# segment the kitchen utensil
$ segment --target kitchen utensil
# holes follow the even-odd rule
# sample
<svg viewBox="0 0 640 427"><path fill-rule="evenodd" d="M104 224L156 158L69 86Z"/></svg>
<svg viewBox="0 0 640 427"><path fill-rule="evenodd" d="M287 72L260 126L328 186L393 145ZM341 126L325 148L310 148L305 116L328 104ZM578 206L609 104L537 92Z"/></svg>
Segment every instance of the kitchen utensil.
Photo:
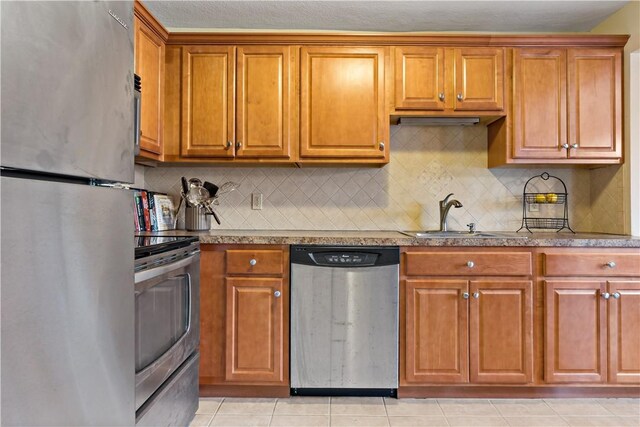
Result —
<svg viewBox="0 0 640 427"><path fill-rule="evenodd" d="M203 184L203 187L206 188L209 193L211 197L215 197L217 195L219 188L219 187L212 183L207 181L206 180Z"/></svg>
<svg viewBox="0 0 640 427"><path fill-rule="evenodd" d="M196 178L191 178L188 180L189 186L189 188L196 187L200 187L202 186L202 182L200 179Z"/></svg>
<svg viewBox="0 0 640 427"><path fill-rule="evenodd" d="M221 187L220 185L217 195L218 196L229 193L229 192L233 191L239 187L240 185L241 184L237 183L229 181L229 182L224 183Z"/></svg>
<svg viewBox="0 0 640 427"><path fill-rule="evenodd" d="M182 190L184 194L188 193L189 189L189 186L187 181L185 177L181 177Z"/></svg>

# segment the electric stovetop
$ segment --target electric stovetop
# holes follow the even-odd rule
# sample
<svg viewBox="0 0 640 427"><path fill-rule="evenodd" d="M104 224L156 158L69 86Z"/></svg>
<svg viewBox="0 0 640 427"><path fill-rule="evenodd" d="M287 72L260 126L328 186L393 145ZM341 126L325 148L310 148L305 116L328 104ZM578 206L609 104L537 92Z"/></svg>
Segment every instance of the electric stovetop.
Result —
<svg viewBox="0 0 640 427"><path fill-rule="evenodd" d="M135 236L135 259L143 258L149 256L169 251L188 246L199 240L197 236Z"/></svg>

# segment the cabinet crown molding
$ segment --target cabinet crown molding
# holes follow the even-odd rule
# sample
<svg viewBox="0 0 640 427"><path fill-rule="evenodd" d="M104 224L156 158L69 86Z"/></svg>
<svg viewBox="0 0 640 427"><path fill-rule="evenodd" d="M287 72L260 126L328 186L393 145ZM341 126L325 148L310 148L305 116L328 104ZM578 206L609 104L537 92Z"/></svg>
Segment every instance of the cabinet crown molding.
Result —
<svg viewBox="0 0 640 427"><path fill-rule="evenodd" d="M458 46L529 47L616 47L623 48L630 35L557 34L457 34L435 33L364 33L346 32L316 33L294 32L213 32L174 32L168 33L167 44L175 45L204 44L240 45L247 44L257 44L261 45L278 44L290 45L294 44L311 45L390 45L394 46L425 45L454 47Z"/></svg>

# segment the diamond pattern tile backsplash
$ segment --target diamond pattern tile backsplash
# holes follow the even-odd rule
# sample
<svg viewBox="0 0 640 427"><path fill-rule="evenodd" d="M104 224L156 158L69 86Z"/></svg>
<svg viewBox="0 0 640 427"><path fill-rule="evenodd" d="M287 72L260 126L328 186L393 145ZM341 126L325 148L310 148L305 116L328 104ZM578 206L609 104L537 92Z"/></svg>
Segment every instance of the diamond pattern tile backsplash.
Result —
<svg viewBox="0 0 640 427"><path fill-rule="evenodd" d="M238 189L222 198L218 211L222 223L221 227L212 221L212 228L240 229L379 230L413 230L436 229L439 224L438 202L451 192L463 204L462 208L450 210L449 229L462 231L467 223L476 222L478 230L515 231L521 226L523 184L531 177L546 171L563 179L568 188L570 223L574 231L592 231L590 171L586 169L561 167L535 168L510 167L487 169L487 129L483 127L439 127L391 126L391 162L383 168L341 167L248 167L200 166L146 168L144 178L146 187L151 190L166 192L178 199L181 176L196 177L219 185L226 181L234 181L241 184ZM251 210L251 193L263 193L263 210Z"/></svg>

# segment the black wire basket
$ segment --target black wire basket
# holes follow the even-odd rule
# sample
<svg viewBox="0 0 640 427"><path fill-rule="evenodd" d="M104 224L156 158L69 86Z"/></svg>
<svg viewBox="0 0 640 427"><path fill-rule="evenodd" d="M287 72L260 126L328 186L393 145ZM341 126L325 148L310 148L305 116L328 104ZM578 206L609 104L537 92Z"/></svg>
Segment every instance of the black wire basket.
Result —
<svg viewBox="0 0 640 427"><path fill-rule="evenodd" d="M565 228L574 233L569 224L568 211L568 195L565 183L559 178L545 172L529 179L525 184L523 191L523 215L522 224L518 231L525 229L531 233L533 229L548 230L555 230L558 232ZM540 207L544 206L548 215L544 216L532 216L530 215L534 210L529 207L536 204L539 212ZM555 180L545 184L546 190L541 192L538 180L547 181L551 179ZM547 189L553 187L553 183L558 189L562 188L562 191L554 191Z"/></svg>

